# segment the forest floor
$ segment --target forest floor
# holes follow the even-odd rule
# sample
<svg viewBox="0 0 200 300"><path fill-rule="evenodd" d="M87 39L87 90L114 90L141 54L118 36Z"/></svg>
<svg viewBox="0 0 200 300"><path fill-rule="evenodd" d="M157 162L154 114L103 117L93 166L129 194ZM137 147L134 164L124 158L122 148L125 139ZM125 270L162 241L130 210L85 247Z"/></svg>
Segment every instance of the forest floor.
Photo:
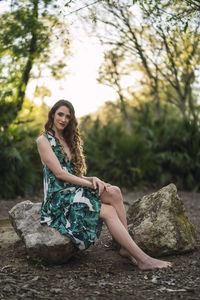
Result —
<svg viewBox="0 0 200 300"><path fill-rule="evenodd" d="M198 237L198 245L195 252L162 258L171 261L175 264L172 269L166 269L150 271L141 271L135 266L129 263L127 259L120 257L116 250L112 246L112 240L106 228L104 226L98 245L90 247L88 250L79 253L66 264L62 265L44 265L40 259L34 261L30 260L26 253L25 248L23 244L16 235L8 221L8 211L17 203L23 201L20 197L16 200L0 200L0 300L35 299L77 299L81 300L98 299L134 299L138 300L147 299L200 299L200 197L200 193L179 192L179 195L183 201L187 213L190 219L197 229ZM133 199L136 199L148 193L131 192L124 195L125 203L128 208ZM29 199L34 202L38 202L37 198Z"/></svg>

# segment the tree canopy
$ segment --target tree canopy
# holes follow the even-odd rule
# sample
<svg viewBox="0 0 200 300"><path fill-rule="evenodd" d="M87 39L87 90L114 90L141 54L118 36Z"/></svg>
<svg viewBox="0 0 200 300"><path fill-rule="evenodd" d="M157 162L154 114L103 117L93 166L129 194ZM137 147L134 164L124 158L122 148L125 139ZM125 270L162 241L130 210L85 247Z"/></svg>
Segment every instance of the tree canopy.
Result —
<svg viewBox="0 0 200 300"><path fill-rule="evenodd" d="M1 61L0 66L1 72L0 85L1 83L0 94L0 109L1 115L0 119L3 126L8 125L15 119L22 107L25 96L27 86L31 78L38 76L42 76L42 70L48 68L53 76L59 80L64 74L60 71L65 69L66 63L62 60L62 56L68 54L69 44L69 39L64 34L60 36L60 32L67 33L66 24L61 23L55 12L56 7L54 6L53 1L47 0L30 0L28 1L11 1L11 8L9 12L5 12L0 15L1 26L0 33L0 45ZM55 48L55 42L57 48L60 43L60 52L59 59L55 60L49 65L49 61L53 59ZM50 6L53 10L48 10ZM6 120L4 117L6 114Z"/></svg>

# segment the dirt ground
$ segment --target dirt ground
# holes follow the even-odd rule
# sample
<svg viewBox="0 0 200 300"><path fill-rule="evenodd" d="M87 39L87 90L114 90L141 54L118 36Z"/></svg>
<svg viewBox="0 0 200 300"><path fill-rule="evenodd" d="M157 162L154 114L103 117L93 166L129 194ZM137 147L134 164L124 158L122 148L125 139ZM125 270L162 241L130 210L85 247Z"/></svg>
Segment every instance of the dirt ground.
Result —
<svg viewBox="0 0 200 300"><path fill-rule="evenodd" d="M174 263L173 269L158 270L150 271L140 271L126 259L119 256L117 252L112 246L112 240L105 226L97 246L94 246L83 252L79 253L65 265L44 265L40 259L32 261L27 256L24 245L17 237L8 221L4 221L8 218L8 210L24 199L10 200L0 200L0 300L35 299L85 299L140 299L200 299L200 242L199 238L200 228L200 193L179 192L179 195L183 201L188 215L190 219L196 227L198 234L198 246L196 251L182 255L176 255L164 258ZM139 198L144 193L135 193L131 192L124 196L126 206L128 207L133 199ZM33 198L32 202L38 202L38 198Z"/></svg>

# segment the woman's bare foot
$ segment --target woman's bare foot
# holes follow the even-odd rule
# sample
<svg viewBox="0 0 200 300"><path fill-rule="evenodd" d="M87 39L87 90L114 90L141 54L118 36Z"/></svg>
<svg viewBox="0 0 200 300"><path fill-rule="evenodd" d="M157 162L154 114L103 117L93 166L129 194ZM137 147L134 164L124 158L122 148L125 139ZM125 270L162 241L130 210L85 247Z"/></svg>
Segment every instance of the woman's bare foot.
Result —
<svg viewBox="0 0 200 300"><path fill-rule="evenodd" d="M134 265L138 265L138 264L135 258L129 254L129 253L126 249L122 248L121 248L119 252L119 254L123 257L130 259L131 261Z"/></svg>
<svg viewBox="0 0 200 300"><path fill-rule="evenodd" d="M141 262L143 261L138 261L138 268L141 270L150 270L164 268L168 268L168 267L172 268L173 266L174 265L170 262L160 260L152 258L153 257L148 257L145 261Z"/></svg>

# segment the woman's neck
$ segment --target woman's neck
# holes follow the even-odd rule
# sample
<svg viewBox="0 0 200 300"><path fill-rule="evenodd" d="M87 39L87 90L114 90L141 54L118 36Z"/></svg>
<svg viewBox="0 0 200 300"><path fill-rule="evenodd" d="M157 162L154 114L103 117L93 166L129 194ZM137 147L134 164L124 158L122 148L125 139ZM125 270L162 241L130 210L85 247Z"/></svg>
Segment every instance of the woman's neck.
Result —
<svg viewBox="0 0 200 300"><path fill-rule="evenodd" d="M63 136L63 130L59 130L53 127L52 129L54 130L55 134L55 136L59 139L63 140L64 139Z"/></svg>

